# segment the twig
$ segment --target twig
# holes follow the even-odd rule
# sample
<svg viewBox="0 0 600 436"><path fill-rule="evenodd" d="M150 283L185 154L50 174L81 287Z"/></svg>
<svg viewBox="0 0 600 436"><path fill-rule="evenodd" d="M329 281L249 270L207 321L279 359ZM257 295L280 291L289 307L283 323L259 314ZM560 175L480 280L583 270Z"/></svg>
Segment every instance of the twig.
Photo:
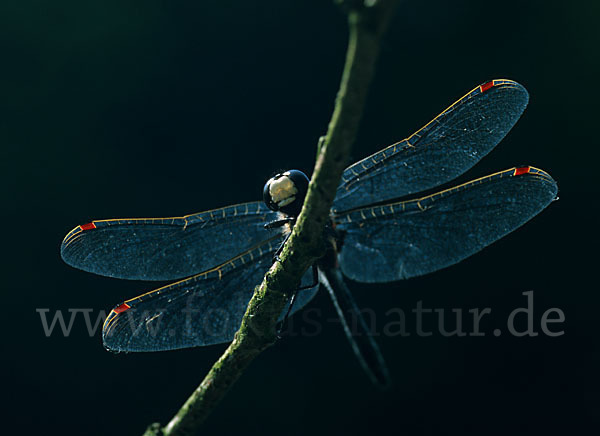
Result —
<svg viewBox="0 0 600 436"><path fill-rule="evenodd" d="M201 383L167 425L163 428L157 423L151 425L143 436L185 436L194 434L245 369L258 354L274 343L276 336L275 328L278 318L305 271L324 254L323 232L341 175L345 167L355 138L378 53L381 37L398 0L336 0L347 14L349 27L349 40L345 64L332 118L329 124L327 135L320 141L316 163L302 211L280 256L281 261L274 263L255 292L249 304L241 325L232 342Z"/></svg>

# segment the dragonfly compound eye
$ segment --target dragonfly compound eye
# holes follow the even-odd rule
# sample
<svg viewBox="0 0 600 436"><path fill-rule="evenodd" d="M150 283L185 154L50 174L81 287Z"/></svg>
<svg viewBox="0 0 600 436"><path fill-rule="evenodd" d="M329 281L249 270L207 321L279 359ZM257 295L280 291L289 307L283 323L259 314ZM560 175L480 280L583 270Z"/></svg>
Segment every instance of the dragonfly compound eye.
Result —
<svg viewBox="0 0 600 436"><path fill-rule="evenodd" d="M309 179L304 173L298 170L290 170L283 173L278 174L266 182L263 191L263 198L265 203L271 210L280 211L288 215L295 216L300 212L308 187Z"/></svg>

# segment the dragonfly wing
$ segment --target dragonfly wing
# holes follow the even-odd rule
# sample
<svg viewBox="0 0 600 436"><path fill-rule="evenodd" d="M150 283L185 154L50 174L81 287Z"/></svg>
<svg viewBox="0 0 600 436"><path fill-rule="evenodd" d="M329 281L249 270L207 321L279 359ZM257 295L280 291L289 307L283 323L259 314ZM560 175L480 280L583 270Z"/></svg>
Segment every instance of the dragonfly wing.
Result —
<svg viewBox="0 0 600 436"><path fill-rule="evenodd" d="M531 166L503 171L420 199L361 209L335 216L336 227L344 237L339 256L339 263L344 274L354 280L362 282L388 282L423 275L454 264L470 256L524 224L551 203L557 194L557 183L546 173Z"/></svg>
<svg viewBox="0 0 600 436"><path fill-rule="evenodd" d="M231 341L240 324L254 290L272 264L272 258L280 240L276 238L233 259L218 267L195 276L152 291L127 301L114 308L109 314L103 326L103 340L106 347L111 350L132 352L161 351L222 343ZM317 291L318 287L300 291L299 297L294 305L292 313L296 312L309 302ZM310 269L302 281L309 280Z"/></svg>
<svg viewBox="0 0 600 436"><path fill-rule="evenodd" d="M266 230L264 223L278 219L279 214L270 210L261 202L251 202L181 217L165 218L98 220L75 228L62 241L61 256L67 264L86 271L106 276L127 279L156 280L172 280L190 276L217 266L240 253L252 248L282 232L282 228Z"/></svg>
<svg viewBox="0 0 600 436"><path fill-rule="evenodd" d="M390 146L354 164L345 170L333 204L333 209L336 213L424 191L447 182L463 174L494 148L505 136L521 116L528 102L528 94L524 87L512 80L493 80L474 89L452 105L421 129L405 140Z"/></svg>

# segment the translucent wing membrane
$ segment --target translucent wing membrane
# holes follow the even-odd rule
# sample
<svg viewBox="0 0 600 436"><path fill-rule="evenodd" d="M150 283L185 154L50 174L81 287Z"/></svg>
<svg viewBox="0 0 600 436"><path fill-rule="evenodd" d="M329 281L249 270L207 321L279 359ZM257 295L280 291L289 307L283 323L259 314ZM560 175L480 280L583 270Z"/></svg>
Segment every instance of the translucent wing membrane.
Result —
<svg viewBox="0 0 600 436"><path fill-rule="evenodd" d="M541 211L557 196L557 184L547 173L532 167L522 167L504 171L419 199L360 209L335 216L336 229L340 231L344 239L339 258L340 267L345 275L354 280L362 282L388 282L423 275L454 264L470 256L519 227Z"/></svg>
<svg viewBox="0 0 600 436"><path fill-rule="evenodd" d="M76 227L65 238L61 247L61 256L67 264L86 271L106 276L128 279L157 280L172 280L190 276L217 266L240 253L244 252L281 233L282 228L268 230L264 228L264 223L278 219L279 214L270 210L261 202L251 202L181 217L171 218L125 219L100 220Z"/></svg>
<svg viewBox="0 0 600 436"><path fill-rule="evenodd" d="M345 170L333 204L333 211L337 213L379 202L394 199L429 189L447 182L461 175L492 150L506 135L522 114L528 102L528 92L519 84L510 80L494 80L474 89L452 105L421 129L408 138L354 164Z"/></svg>
<svg viewBox="0 0 600 436"><path fill-rule="evenodd" d="M239 328L244 313L256 287L272 264L272 257L282 239L276 237L264 244L239 256L212 270L147 293L127 301L114 308L107 317L103 329L103 338L105 346L111 350L135 352L150 351L161 351L229 342ZM317 291L317 287L299 291L292 313L297 311L309 302ZM310 284L312 280L312 273L309 269L303 278L303 284Z"/></svg>

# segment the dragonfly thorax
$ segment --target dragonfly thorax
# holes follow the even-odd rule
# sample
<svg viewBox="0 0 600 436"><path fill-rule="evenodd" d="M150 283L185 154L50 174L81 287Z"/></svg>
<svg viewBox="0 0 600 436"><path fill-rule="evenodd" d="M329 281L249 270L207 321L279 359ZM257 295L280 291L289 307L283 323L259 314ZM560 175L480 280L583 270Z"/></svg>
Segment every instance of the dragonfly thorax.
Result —
<svg viewBox="0 0 600 436"><path fill-rule="evenodd" d="M298 170L291 170L277 174L266 182L263 189L263 198L265 203L271 210L280 211L291 216L297 216L300 212L308 187L309 181L308 177L302 172Z"/></svg>

